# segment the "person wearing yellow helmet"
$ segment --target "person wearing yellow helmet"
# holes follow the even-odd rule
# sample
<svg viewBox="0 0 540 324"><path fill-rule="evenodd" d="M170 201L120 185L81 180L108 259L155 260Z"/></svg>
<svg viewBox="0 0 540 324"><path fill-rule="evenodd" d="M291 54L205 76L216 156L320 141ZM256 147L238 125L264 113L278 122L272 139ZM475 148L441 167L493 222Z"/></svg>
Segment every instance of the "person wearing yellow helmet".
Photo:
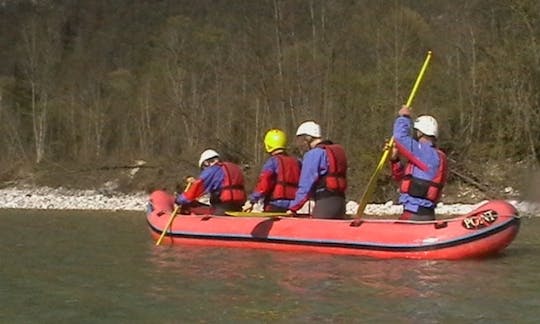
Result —
<svg viewBox="0 0 540 324"><path fill-rule="evenodd" d="M273 152L277 150L285 150L287 145L287 138L286 133L279 129L271 129L265 134L264 141L265 148L266 152L271 154Z"/></svg>
<svg viewBox="0 0 540 324"><path fill-rule="evenodd" d="M287 139L286 133L279 129L271 129L265 134L264 141L264 146L266 151L270 156L264 164L258 178L258 181L253 191L249 196L247 201L243 208L244 211L250 211L256 202L263 200L264 210L278 212L287 210L290 202L295 196L298 184L300 172L300 162L297 158L290 156L286 153Z"/></svg>

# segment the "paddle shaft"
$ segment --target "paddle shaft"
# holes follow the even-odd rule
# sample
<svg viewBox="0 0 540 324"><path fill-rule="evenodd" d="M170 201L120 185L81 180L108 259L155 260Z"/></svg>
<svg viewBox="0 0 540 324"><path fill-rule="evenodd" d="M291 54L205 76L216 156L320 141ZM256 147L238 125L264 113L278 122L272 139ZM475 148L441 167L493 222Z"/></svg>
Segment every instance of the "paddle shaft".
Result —
<svg viewBox="0 0 540 324"><path fill-rule="evenodd" d="M394 143L394 138L392 137L386 146L384 150L380 160L375 170L371 176L369 180L368 184L361 198L355 217L361 217L363 214L368 201L371 197L374 191L377 178L379 173L387 162L389 157L389 155ZM417 77L407 101L405 106L410 107L425 73L425 69L426 70L431 58L432 52L428 51L426 58Z"/></svg>
<svg viewBox="0 0 540 324"><path fill-rule="evenodd" d="M166 226L162 232L160 236L155 245L157 246L160 245L161 242L166 234L167 230L169 229L177 213L178 213L182 206L181 205L177 205L174 209ZM188 191L192 184L192 183L190 180L186 185L184 192Z"/></svg>
<svg viewBox="0 0 540 324"><path fill-rule="evenodd" d="M426 70L431 58L432 52L428 51L426 58L422 66L418 76L412 89L406 104L407 107L410 107L415 96L418 88L422 80Z"/></svg>
<svg viewBox="0 0 540 324"><path fill-rule="evenodd" d="M160 244L164 237L166 233L170 227L173 221L181 206L179 205L177 205L171 214L171 215L167 224L166 225L155 245L157 246L160 245Z"/></svg>

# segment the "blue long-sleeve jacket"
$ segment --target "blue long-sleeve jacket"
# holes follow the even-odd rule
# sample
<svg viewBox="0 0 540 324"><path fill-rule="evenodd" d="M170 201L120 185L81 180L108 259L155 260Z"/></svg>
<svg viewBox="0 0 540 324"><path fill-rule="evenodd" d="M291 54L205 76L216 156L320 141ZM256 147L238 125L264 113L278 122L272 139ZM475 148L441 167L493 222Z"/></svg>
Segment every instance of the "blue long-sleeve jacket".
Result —
<svg viewBox="0 0 540 324"><path fill-rule="evenodd" d="M411 135L412 121L410 117L404 116L400 116L395 120L393 132L394 139L400 155L406 157L409 163L414 164L412 176L424 180L433 180L438 172L439 164L441 163L439 155L436 148L429 142L421 142L414 139ZM428 208L435 208L435 204L431 201L426 199L411 196L406 193L401 193L399 199L399 203L403 204L405 210L416 213L420 206ZM403 173L404 166L400 164L392 167L395 180L399 180Z"/></svg>
<svg viewBox="0 0 540 324"><path fill-rule="evenodd" d="M220 191L223 183L224 177L225 176L222 168L219 164L215 164L202 170L199 176L186 192L184 192L177 196L176 201L177 204L182 205L188 204L202 195L206 193L211 193L215 192Z"/></svg>
<svg viewBox="0 0 540 324"><path fill-rule="evenodd" d="M289 209L293 211L299 210L310 197L313 193L314 186L319 178L327 174L328 170L328 162L326 150L316 146L304 154L298 189L294 200L290 202ZM324 191L324 188L319 189Z"/></svg>

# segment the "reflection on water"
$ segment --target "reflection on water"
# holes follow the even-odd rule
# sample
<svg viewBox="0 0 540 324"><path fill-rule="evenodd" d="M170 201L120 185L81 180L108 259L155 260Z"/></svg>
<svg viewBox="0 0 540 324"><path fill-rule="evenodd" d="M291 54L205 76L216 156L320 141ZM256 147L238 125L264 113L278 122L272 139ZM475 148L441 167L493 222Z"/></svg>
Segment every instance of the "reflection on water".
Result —
<svg viewBox="0 0 540 324"><path fill-rule="evenodd" d="M540 300L536 291L540 286L536 272L530 273L528 264L519 260L524 257L518 250L521 246L518 241L500 256L486 260L450 261L381 260L344 256L314 254L180 246L159 248L149 248L149 261L156 267L152 270L168 274L177 278L174 286L159 287L173 293L178 286L188 285L196 295L200 293L202 298L208 298L220 309L238 310L240 318L245 318L305 322L319 320L345 322L365 320L374 321L397 321L407 323L435 323L451 321L483 321L487 322L518 318L524 322L533 321L538 313L536 309L527 308L516 314L508 304L509 297L515 300L525 299L536 305ZM221 293L213 296L207 294L208 290L216 287ZM519 269L512 265L516 260L522 263ZM531 259L529 254L529 260L536 266L538 261Z"/></svg>
<svg viewBox="0 0 540 324"><path fill-rule="evenodd" d="M524 219L518 239L499 257L485 260L451 261L378 260L348 256L189 246L153 246L143 218L139 213L50 212L0 211L0 227L7 229L1 237L0 254L2 265L0 272L0 322L167 322L276 322L289 323L334 322L343 323L366 322L433 323L464 322L507 322L534 323L540 314L538 258L540 218Z"/></svg>

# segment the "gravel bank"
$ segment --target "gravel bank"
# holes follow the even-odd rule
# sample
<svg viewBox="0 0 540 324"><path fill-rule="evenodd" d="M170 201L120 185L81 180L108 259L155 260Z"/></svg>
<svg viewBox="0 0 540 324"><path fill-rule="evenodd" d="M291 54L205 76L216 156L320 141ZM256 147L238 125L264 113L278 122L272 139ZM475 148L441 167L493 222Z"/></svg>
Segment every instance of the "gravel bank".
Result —
<svg viewBox="0 0 540 324"><path fill-rule="evenodd" d="M76 190L61 188L35 187L0 188L0 208L37 209L82 210L109 210L144 211L148 195L144 192L129 194L124 194L112 191L102 190ZM364 213L370 215L393 215L400 214L402 210L401 205L394 205L391 201L384 204L368 204ZM457 215L466 213L472 210L483 202L475 204L455 204L447 205L443 203L439 204L436 211L438 215ZM519 211L523 215L540 216L540 205L526 202L510 201ZM355 214L358 204L350 200L347 204L347 213Z"/></svg>

